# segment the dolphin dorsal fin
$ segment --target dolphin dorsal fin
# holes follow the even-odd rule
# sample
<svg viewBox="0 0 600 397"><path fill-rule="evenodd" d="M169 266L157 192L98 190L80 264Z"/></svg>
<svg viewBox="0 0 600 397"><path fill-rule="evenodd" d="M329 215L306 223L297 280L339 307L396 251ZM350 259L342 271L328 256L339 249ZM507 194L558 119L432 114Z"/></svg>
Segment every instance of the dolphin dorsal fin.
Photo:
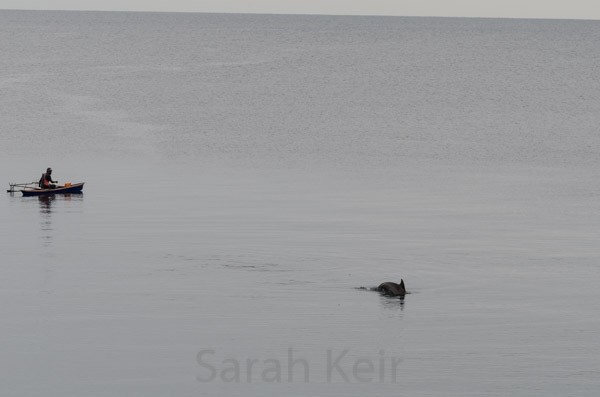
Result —
<svg viewBox="0 0 600 397"><path fill-rule="evenodd" d="M401 279L401 283L399 284L401 291L405 292L405 287L403 279Z"/></svg>

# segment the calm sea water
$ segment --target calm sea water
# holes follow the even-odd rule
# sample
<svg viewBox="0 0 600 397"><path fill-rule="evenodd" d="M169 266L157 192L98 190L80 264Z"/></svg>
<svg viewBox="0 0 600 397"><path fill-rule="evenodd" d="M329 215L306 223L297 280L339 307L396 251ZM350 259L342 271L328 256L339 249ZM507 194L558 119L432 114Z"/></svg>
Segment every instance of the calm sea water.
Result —
<svg viewBox="0 0 600 397"><path fill-rule="evenodd" d="M600 137L599 22L466 19L0 11L0 182L34 182L49 165L60 182L86 182L84 194L43 199L6 195L0 202L0 326L1 382L4 395L167 396L354 396L375 395L447 396L451 395L596 396L600 391ZM358 289L404 278L410 293L402 302Z"/></svg>

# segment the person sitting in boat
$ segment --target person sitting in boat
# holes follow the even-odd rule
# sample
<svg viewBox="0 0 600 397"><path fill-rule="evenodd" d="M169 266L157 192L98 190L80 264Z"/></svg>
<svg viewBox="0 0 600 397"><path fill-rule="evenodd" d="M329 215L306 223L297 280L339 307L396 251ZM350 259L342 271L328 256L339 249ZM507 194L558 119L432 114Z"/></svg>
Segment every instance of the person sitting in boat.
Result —
<svg viewBox="0 0 600 397"><path fill-rule="evenodd" d="M52 189L57 187L53 184L58 182L51 179L52 170L51 168L47 168L46 172L44 173L40 179L39 183L39 187L43 189Z"/></svg>

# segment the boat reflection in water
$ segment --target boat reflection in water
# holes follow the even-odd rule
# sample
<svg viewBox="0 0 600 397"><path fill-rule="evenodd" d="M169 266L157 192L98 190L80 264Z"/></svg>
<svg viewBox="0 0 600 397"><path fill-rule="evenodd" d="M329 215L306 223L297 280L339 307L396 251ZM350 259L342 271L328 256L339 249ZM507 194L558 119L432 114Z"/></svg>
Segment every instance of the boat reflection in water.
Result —
<svg viewBox="0 0 600 397"><path fill-rule="evenodd" d="M52 195L47 196L38 196L39 207L40 206L42 239L45 245L50 245L52 241L52 224L51 220L52 208L52 202L56 200L56 196Z"/></svg>
<svg viewBox="0 0 600 397"><path fill-rule="evenodd" d="M56 196L50 195L48 196L38 196L38 200L40 205L40 213L45 214L50 214L51 212L51 207L52 203L56 198Z"/></svg>
<svg viewBox="0 0 600 397"><path fill-rule="evenodd" d="M84 198L82 193L76 193L74 194L51 195L37 196L37 200L39 204L40 224L42 233L41 237L45 245L51 245L54 229L52 223L52 219L53 213L59 213L66 208L65 205L70 207L69 201L80 201ZM60 204L64 202L64 206Z"/></svg>

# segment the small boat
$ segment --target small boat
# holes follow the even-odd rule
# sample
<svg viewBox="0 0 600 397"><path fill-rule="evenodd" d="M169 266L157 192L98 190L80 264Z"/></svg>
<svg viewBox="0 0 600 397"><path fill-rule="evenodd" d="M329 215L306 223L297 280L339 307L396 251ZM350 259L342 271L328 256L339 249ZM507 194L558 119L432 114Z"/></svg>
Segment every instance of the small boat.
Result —
<svg viewBox="0 0 600 397"><path fill-rule="evenodd" d="M24 196L40 196L60 194L77 194L81 193L84 185L84 183L76 183L74 184L67 184L63 186L58 186L54 188L48 189L43 189L38 187L26 188L20 190Z"/></svg>

